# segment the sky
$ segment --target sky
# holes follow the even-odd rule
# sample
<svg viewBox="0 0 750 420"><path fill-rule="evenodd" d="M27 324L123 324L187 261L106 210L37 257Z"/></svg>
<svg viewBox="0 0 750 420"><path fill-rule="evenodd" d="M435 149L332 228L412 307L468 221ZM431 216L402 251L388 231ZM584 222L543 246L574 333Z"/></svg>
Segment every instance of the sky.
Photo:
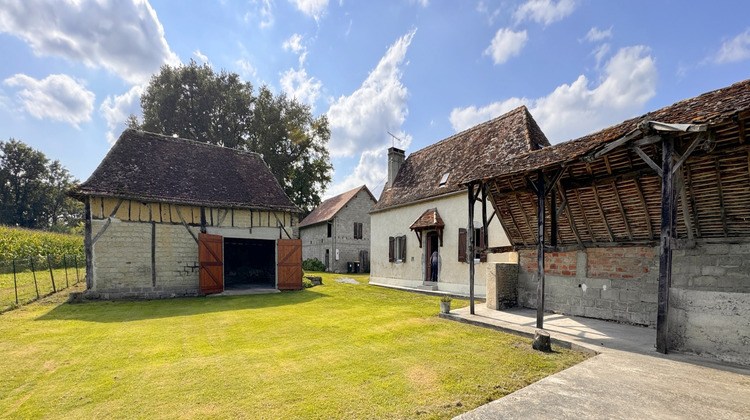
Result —
<svg viewBox="0 0 750 420"><path fill-rule="evenodd" d="M413 152L525 104L552 144L573 139L670 104L750 78L750 1L725 1L473 0L450 1L427 0L375 1L333 0L213 0L176 2L167 0L5 0L0 3L0 49L4 58L0 70L0 140L18 139L58 160L80 181L88 178L124 129L128 114L140 115L139 96L163 64L208 63L214 70L234 72L257 87L265 85L309 105L314 115L327 114L331 131L329 149L334 170L333 181L324 194L326 198L366 184L378 197L385 181L387 148L394 146Z"/></svg>

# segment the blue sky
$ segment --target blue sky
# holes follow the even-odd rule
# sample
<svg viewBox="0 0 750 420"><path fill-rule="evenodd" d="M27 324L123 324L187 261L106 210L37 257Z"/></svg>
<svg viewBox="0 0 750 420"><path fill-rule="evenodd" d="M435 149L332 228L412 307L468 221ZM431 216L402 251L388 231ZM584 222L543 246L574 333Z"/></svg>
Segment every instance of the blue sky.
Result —
<svg viewBox="0 0 750 420"><path fill-rule="evenodd" d="M0 139L20 139L63 163L78 178L85 181L122 131L127 114L139 112L139 94L160 65L194 60L237 73L257 87L264 84L310 105L316 115L327 113L333 133L329 146L335 173L326 198L365 183L379 196L385 176L386 150L394 141L388 131L401 140L395 144L410 153L525 103L552 143L573 139L651 110L750 78L750 3L743 1L675 1L515 0L436 1L266 0L179 2L163 0L4 0L0 5L0 45L4 59L0 71Z"/></svg>

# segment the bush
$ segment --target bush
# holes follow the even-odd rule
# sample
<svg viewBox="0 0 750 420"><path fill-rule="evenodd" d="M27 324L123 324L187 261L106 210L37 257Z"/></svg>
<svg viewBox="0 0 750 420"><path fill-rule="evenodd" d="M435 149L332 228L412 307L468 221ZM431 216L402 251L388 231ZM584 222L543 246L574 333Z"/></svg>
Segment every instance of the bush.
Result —
<svg viewBox="0 0 750 420"><path fill-rule="evenodd" d="M313 259L308 259L303 262L302 266L303 270L308 271L319 271L324 272L325 270L325 266L321 261L316 258L311 258Z"/></svg>
<svg viewBox="0 0 750 420"><path fill-rule="evenodd" d="M440 300L442 302L451 302L452 300L453 299L449 296L445 295L446 296L442 296Z"/></svg>
<svg viewBox="0 0 750 420"><path fill-rule="evenodd" d="M305 288L309 288L313 287L313 285L312 281L306 278L303 278L302 283L303 287Z"/></svg>

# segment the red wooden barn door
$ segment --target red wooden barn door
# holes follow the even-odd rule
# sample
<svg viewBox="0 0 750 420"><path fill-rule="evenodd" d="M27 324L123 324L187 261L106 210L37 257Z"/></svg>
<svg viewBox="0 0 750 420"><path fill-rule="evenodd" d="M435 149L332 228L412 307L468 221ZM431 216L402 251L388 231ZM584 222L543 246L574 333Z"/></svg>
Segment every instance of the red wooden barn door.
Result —
<svg viewBox="0 0 750 420"><path fill-rule="evenodd" d="M278 263L277 267L278 281L278 290L300 290L302 287L302 244L300 239L277 239L277 253Z"/></svg>
<svg viewBox="0 0 750 420"><path fill-rule="evenodd" d="M224 291L223 270L223 237L219 235L214 235L199 233L199 260L200 268L199 281L200 293L205 294L219 293Z"/></svg>

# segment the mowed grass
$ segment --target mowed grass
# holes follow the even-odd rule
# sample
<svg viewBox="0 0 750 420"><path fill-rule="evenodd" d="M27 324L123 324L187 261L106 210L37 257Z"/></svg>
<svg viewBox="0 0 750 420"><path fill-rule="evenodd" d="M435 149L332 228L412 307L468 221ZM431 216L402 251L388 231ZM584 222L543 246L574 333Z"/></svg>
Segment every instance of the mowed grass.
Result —
<svg viewBox="0 0 750 420"><path fill-rule="evenodd" d="M52 278L48 270L43 268L32 273L31 271L23 271L16 273L15 278L13 272L5 273L0 273L0 312L10 309L16 306L16 293L18 298L18 304L22 305L37 299L37 290L40 297L51 293L55 290L59 291L65 289L79 281L85 281L85 268L78 268L77 274L75 266L66 269L62 268L53 268ZM34 276L36 276L36 286L34 280ZM52 281L54 278L54 288Z"/></svg>
<svg viewBox="0 0 750 420"><path fill-rule="evenodd" d="M438 318L439 298L369 286L365 275L351 275L359 284L347 284L334 281L339 275L322 274L324 285L305 290L275 294L124 302L62 303L64 292L0 316L0 415L10 418L415 418L449 418L507 394L585 359L586 355L562 349L548 354L532 351L530 340Z"/></svg>

